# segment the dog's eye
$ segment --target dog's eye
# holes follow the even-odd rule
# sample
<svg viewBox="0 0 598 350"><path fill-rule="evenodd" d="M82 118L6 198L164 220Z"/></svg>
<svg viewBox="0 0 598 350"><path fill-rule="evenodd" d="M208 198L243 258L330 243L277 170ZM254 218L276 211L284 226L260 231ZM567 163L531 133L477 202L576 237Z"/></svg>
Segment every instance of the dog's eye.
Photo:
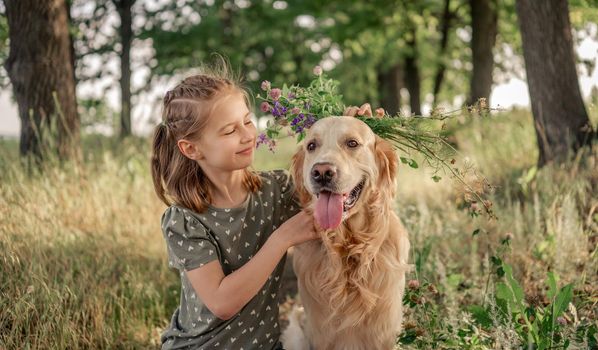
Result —
<svg viewBox="0 0 598 350"><path fill-rule="evenodd" d="M351 148L355 148L355 147L359 146L359 143L355 140L348 140L346 143L347 146Z"/></svg>
<svg viewBox="0 0 598 350"><path fill-rule="evenodd" d="M308 143L307 148L308 151L312 151L315 150L316 146L316 144L313 140L312 142Z"/></svg>

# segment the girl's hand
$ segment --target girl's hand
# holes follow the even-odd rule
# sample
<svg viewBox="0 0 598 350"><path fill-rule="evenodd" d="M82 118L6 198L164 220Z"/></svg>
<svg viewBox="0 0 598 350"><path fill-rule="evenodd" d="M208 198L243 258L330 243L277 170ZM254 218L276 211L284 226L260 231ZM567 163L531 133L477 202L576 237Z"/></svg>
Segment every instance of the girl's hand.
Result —
<svg viewBox="0 0 598 350"><path fill-rule="evenodd" d="M361 106L362 107L351 106L347 107L343 113L344 116L357 116L355 115L363 116L367 116L372 117L372 111L370 103L366 103ZM385 112L383 108L378 108L375 110L376 116L376 117L380 117L384 116Z"/></svg>
<svg viewBox="0 0 598 350"><path fill-rule="evenodd" d="M298 213L286 221L274 232L281 237L288 247L290 247L307 241L320 238L320 236L317 232L314 223L313 215L302 210L302 211Z"/></svg>

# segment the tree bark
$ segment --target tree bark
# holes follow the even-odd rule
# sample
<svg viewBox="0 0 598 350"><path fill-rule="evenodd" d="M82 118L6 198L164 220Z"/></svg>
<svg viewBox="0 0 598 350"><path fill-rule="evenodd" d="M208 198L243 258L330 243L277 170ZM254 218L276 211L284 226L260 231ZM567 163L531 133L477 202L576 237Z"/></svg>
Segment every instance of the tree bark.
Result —
<svg viewBox="0 0 598 350"><path fill-rule="evenodd" d="M122 49L120 53L121 75L120 79L121 97L121 123L120 135L122 138L132 135L131 112L131 63L130 54L133 37L132 24L132 10L135 0L113 0L116 6L120 17L121 23L119 29Z"/></svg>
<svg viewBox="0 0 598 350"><path fill-rule="evenodd" d="M528 86L539 148L538 166L542 166L550 162L561 163L567 159L571 151L575 152L585 145L590 145L593 132L581 95L577 76L567 0L538 1L534 0L517 0L516 7L522 39Z"/></svg>
<svg viewBox="0 0 598 350"><path fill-rule="evenodd" d="M473 71L470 83L470 93L467 104L472 105L482 98L486 99L488 106L490 103L490 95L493 82L492 76L494 60L493 49L496 41L497 31L497 17L498 5L496 0L470 0L470 5L472 21L472 37L471 46L473 62Z"/></svg>
<svg viewBox="0 0 598 350"><path fill-rule="evenodd" d="M400 64L396 64L384 72L379 72L378 77L379 91L381 92L380 101L380 105L390 115L395 115L400 111L401 101L400 90L402 86L402 73Z"/></svg>
<svg viewBox="0 0 598 350"><path fill-rule="evenodd" d="M414 28L411 32L411 37L407 40L407 44L410 48L409 52L405 58L405 84L409 93L411 113L413 115L421 115L420 82L420 74L416 59L417 51L416 31Z"/></svg>
<svg viewBox="0 0 598 350"><path fill-rule="evenodd" d="M444 79L445 69L446 71L446 65L443 60L446 56L446 52L448 45L448 39L451 22L452 14L450 10L450 0L445 0L442 18L441 23L441 39L439 57L440 61L435 75L433 89L433 105L435 106L437 103L437 98Z"/></svg>
<svg viewBox="0 0 598 350"><path fill-rule="evenodd" d="M32 155L38 163L42 161L46 151L56 153L60 160L72 159L80 156L79 139L80 122L78 117L75 90L75 81L71 53L72 44L69 37L67 7L64 0L5 0L6 12L9 30L10 52L5 64L13 89L14 95L18 105L21 124L20 153L24 156Z"/></svg>

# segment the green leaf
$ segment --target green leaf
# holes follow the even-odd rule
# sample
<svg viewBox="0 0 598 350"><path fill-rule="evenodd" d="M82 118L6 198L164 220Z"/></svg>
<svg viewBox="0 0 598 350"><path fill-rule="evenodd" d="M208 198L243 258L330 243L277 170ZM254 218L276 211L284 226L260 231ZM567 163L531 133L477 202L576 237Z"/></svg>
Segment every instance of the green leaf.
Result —
<svg viewBox="0 0 598 350"><path fill-rule="evenodd" d="M497 283L496 288L496 297L503 300L507 302L511 308L512 311L516 313L523 313L525 309L524 298L524 293L522 288L517 281L513 278L512 273L512 269L510 265L506 264L502 264L501 267L503 268L506 281L506 283L501 282Z"/></svg>
<svg viewBox="0 0 598 350"><path fill-rule="evenodd" d="M522 309L523 307L524 293L522 288L519 284L513 277L512 273L512 269L511 265L503 264L503 268L505 271L506 278L513 293L513 295L518 306Z"/></svg>
<svg viewBox="0 0 598 350"><path fill-rule="evenodd" d="M432 177L433 181L435 182L439 182L441 179L442 178L436 175Z"/></svg>
<svg viewBox="0 0 598 350"><path fill-rule="evenodd" d="M489 313L484 307L477 305L472 305L470 306L469 306L468 310L472 315L475 321L483 327L488 328L492 327L493 323L492 318Z"/></svg>
<svg viewBox="0 0 598 350"><path fill-rule="evenodd" d="M303 132L302 132L298 135L297 142L298 142L302 141L305 137L305 133Z"/></svg>
<svg viewBox="0 0 598 350"><path fill-rule="evenodd" d="M555 319L563 313L569 304L572 299L573 293L573 284L568 284L561 289L556 297L554 304L554 311L553 318Z"/></svg>
<svg viewBox="0 0 598 350"><path fill-rule="evenodd" d="M403 157L400 157L401 162L405 164L407 164L411 167L415 169L419 168L418 167L418 165L416 161L412 159Z"/></svg>
<svg viewBox="0 0 598 350"><path fill-rule="evenodd" d="M496 273L498 277L503 277L505 274L505 272L502 266L501 266L497 268Z"/></svg>
<svg viewBox="0 0 598 350"><path fill-rule="evenodd" d="M496 297L507 302L507 304L512 305L513 303L513 295L511 291L505 283L501 282L500 282L496 284Z"/></svg>
<svg viewBox="0 0 598 350"><path fill-rule="evenodd" d="M502 265L502 261L499 257L493 256L490 258L493 265L498 266Z"/></svg>
<svg viewBox="0 0 598 350"><path fill-rule="evenodd" d="M475 236L479 234L480 230L479 228L477 229L475 229L472 234L472 236Z"/></svg>
<svg viewBox="0 0 598 350"><path fill-rule="evenodd" d="M557 292L557 279L554 274L553 272L548 272L548 279L547 283L549 288L547 295L548 299L553 300Z"/></svg>
<svg viewBox="0 0 598 350"><path fill-rule="evenodd" d="M404 332L401 336L400 335L399 342L402 344L410 344L414 342L417 338L417 334L415 331L415 329L409 329L405 331Z"/></svg>

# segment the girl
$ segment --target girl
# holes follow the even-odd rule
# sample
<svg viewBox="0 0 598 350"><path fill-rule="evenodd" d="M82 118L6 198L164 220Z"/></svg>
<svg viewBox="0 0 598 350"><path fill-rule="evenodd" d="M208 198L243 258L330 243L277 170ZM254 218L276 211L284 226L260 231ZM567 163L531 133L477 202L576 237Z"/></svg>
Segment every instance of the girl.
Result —
<svg viewBox="0 0 598 350"><path fill-rule="evenodd" d="M280 349L277 299L287 248L317 237L311 216L300 210L294 199L292 186L287 171L255 172L250 169L256 144L256 129L251 119L250 106L247 92L229 76L225 65L218 73L212 72L189 77L167 93L164 99L163 122L155 128L152 156L152 177L157 195L168 206L160 221L168 249L169 265L179 270L182 286L179 306L174 313L170 324L161 337L162 349Z"/></svg>

